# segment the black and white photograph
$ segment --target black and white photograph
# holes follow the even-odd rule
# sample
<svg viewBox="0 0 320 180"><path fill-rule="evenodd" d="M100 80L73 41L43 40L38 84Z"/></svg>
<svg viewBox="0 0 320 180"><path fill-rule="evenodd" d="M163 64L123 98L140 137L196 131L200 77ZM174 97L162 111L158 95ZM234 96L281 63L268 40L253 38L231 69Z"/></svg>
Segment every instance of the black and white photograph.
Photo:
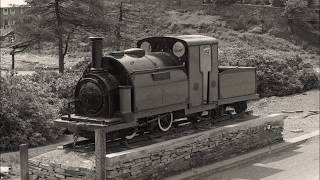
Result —
<svg viewBox="0 0 320 180"><path fill-rule="evenodd" d="M320 0L0 0L0 180L320 180L319 160L320 83Z"/></svg>

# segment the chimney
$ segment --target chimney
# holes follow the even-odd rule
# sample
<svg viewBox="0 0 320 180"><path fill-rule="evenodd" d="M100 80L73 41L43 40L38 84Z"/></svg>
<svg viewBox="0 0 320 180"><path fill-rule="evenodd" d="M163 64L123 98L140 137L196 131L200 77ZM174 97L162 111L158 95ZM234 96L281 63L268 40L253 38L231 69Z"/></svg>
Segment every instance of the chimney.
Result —
<svg viewBox="0 0 320 180"><path fill-rule="evenodd" d="M103 42L103 38L101 37L90 37L92 46L92 68L101 68L102 66L102 56Z"/></svg>

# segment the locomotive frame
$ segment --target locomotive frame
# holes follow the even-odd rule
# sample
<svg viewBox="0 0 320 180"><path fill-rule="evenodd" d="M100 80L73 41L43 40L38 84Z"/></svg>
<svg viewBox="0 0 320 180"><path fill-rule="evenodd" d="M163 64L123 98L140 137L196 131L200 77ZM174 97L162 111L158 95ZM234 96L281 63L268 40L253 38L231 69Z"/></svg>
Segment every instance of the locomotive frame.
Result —
<svg viewBox="0 0 320 180"><path fill-rule="evenodd" d="M101 128L105 129L107 133L114 133L119 132L129 138L133 138L138 128L153 128L157 126L162 131L168 131L174 119L187 117L193 120L199 117L205 111L212 118L221 115L226 106L233 106L236 112L242 112L246 110L246 101L259 98L256 89L257 83L255 67L222 66L218 66L218 40L211 37L199 35L183 35L181 36L150 37L138 41L136 48L111 53L105 56L102 55L102 38L92 38L92 60L91 67L86 70L76 89L76 96L80 96L82 88L79 84L83 85L90 76L99 76L101 81L96 80L97 84L105 84L110 91L106 91L108 98L101 104L114 103L109 105L108 110L104 109L99 115L84 115L78 112L64 116L54 121L57 126L67 128L74 132L80 132L85 137L86 132ZM81 109L81 104L75 106ZM88 85L87 89L93 88ZM110 75L114 76L115 81Z"/></svg>

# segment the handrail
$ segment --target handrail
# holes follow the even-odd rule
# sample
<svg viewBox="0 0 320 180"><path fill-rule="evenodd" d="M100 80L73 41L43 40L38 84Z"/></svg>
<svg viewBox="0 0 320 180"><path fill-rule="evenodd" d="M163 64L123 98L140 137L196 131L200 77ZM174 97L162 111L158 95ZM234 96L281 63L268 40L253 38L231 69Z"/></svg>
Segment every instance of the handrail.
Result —
<svg viewBox="0 0 320 180"><path fill-rule="evenodd" d="M134 71L130 73L130 75L139 74L148 73L162 71L174 69L181 69L186 67L183 65L179 65L177 66L172 66L161 68L150 69L140 70Z"/></svg>

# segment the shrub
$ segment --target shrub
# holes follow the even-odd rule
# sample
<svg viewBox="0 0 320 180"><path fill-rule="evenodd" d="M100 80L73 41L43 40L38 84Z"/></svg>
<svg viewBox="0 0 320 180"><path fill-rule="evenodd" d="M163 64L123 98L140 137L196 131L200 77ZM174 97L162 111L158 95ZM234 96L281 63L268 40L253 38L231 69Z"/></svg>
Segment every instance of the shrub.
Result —
<svg viewBox="0 0 320 180"><path fill-rule="evenodd" d="M314 69L310 68L308 69L303 69L301 73L300 71L299 79L302 83L304 85L303 90L309 90L315 88L320 88L320 79L319 74L316 73Z"/></svg>
<svg viewBox="0 0 320 180"><path fill-rule="evenodd" d="M304 0L287 0L285 4L285 9L283 14L288 16L292 18L298 15L300 15L305 14L308 10L307 8L308 2Z"/></svg>
<svg viewBox="0 0 320 180"><path fill-rule="evenodd" d="M34 74L26 76L9 76L0 79L1 86L0 93L1 97L0 102L1 106L0 113L0 135L0 150L16 150L21 143L27 143L32 147L44 144L59 137L61 133L59 130L53 127L53 120L66 111L65 102L72 97L74 86L79 78L78 74L69 73L61 75L54 72L38 72Z"/></svg>
<svg viewBox="0 0 320 180"><path fill-rule="evenodd" d="M237 31L242 30L247 30L249 25L248 22L248 20L242 15L240 15L236 21L232 22L231 26L232 26L233 29Z"/></svg>
<svg viewBox="0 0 320 180"><path fill-rule="evenodd" d="M271 2L272 6L277 7L283 7L284 6L284 2L281 0L271 0Z"/></svg>
<svg viewBox="0 0 320 180"><path fill-rule="evenodd" d="M241 48L237 47L228 47L223 49L219 51L219 59L221 65L248 66L257 67L258 88L257 86L258 93L261 97L278 96L283 96L301 92L315 88L320 88L319 77L314 68L311 64L304 63L301 57L293 53L276 54L275 51L270 50L268 51L263 50L259 50L245 46Z"/></svg>
<svg viewBox="0 0 320 180"><path fill-rule="evenodd" d="M230 5L233 4L237 2L237 0L215 0L215 5L219 6L223 5L222 6Z"/></svg>

